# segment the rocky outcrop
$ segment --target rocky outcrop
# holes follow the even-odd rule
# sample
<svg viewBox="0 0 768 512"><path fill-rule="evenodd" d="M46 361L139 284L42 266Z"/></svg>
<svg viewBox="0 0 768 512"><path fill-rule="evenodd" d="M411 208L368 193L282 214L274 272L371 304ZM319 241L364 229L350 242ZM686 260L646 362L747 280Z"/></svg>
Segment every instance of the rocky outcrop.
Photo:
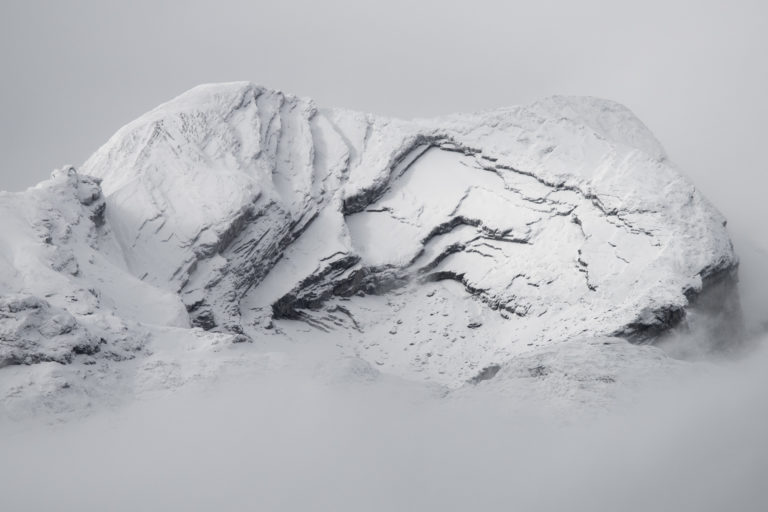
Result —
<svg viewBox="0 0 768 512"><path fill-rule="evenodd" d="M65 364L71 362L75 355L91 355L99 353L101 340L95 337L80 325L73 316L64 310L52 307L45 300L32 296L5 296L0 299L0 367L11 365L32 364L49 361Z"/></svg>
<svg viewBox="0 0 768 512"><path fill-rule="evenodd" d="M71 165L53 172L50 179L22 193L0 193L0 366L30 365L49 362L68 364L78 360L92 362L96 358L112 361L132 359L145 350L147 332L141 324L159 322L169 325L188 325L178 298L144 284L126 269L106 217L106 201L101 191L99 179L79 174Z"/></svg>

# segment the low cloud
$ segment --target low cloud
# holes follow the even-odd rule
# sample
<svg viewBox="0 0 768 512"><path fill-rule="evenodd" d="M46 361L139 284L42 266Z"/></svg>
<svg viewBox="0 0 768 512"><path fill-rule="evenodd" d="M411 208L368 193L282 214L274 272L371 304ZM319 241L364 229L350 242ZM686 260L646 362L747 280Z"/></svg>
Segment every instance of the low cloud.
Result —
<svg viewBox="0 0 768 512"><path fill-rule="evenodd" d="M8 425L1 441L0 487L4 510L387 510L597 510L758 511L768 506L768 444L764 441L768 426L767 375L768 350L760 348L748 359L712 365L705 371L642 394L631 407L611 410L586 419L570 422L567 413L556 417L483 391L445 398L433 389L384 378L346 383L326 378L279 375L232 379L200 392L191 390L55 426Z"/></svg>

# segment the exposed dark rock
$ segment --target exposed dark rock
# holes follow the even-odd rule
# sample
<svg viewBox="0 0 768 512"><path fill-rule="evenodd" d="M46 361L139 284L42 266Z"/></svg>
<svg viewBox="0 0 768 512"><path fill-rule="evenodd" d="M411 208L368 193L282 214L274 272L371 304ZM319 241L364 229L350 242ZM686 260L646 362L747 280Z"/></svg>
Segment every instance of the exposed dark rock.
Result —
<svg viewBox="0 0 768 512"><path fill-rule="evenodd" d="M476 375L470 379L469 379L468 383L475 385L483 381L492 379L501 370L501 366L497 364L493 364L484 368Z"/></svg>
<svg viewBox="0 0 768 512"><path fill-rule="evenodd" d="M615 336L622 337L633 343L650 343L658 339L661 334L679 325L685 317L685 308L681 307L665 306L665 307L652 311L643 312L635 321L631 322L619 331L611 334L611 336Z"/></svg>
<svg viewBox="0 0 768 512"><path fill-rule="evenodd" d="M319 273L306 278L289 293L282 297L272 305L273 318L300 319L299 309L318 310L330 297L349 297L360 294L367 295L380 295L404 286L409 280L406 274L390 268L378 268L364 267L351 270L360 261L358 256L345 256L328 265Z"/></svg>
<svg viewBox="0 0 768 512"><path fill-rule="evenodd" d="M349 215L363 211L371 204L377 201L387 190L393 180L399 178L418 158L422 154L432 147L439 147L444 150L458 152L469 155L478 154L479 150L466 147L445 134L419 134L411 139L409 144L400 152L394 156L387 167L390 171L386 180L375 184L371 187L363 190L345 199L343 205L343 215ZM410 158L413 159L406 165L401 165ZM400 172L395 172L396 168Z"/></svg>
<svg viewBox="0 0 768 512"><path fill-rule="evenodd" d="M528 369L528 373L530 377L537 378L545 376L549 374L550 370L546 366L542 365L539 365Z"/></svg>
<svg viewBox="0 0 768 512"><path fill-rule="evenodd" d="M76 345L72 348L72 352L77 355L93 355L99 352L101 348L97 343L96 345L89 343L85 343Z"/></svg>
<svg viewBox="0 0 768 512"><path fill-rule="evenodd" d="M366 267L353 271L348 278L339 281L333 288L333 296L349 297L360 292L369 295L381 295L401 287L407 284L409 280L404 273L392 268L377 268Z"/></svg>
<svg viewBox="0 0 768 512"><path fill-rule="evenodd" d="M333 277L337 277L359 262L359 256L344 256L330 263L320 272L304 279L290 292L282 297L272 304L272 316L276 319L284 318L289 319L300 319L299 309L318 309L324 301L334 294L334 286Z"/></svg>
<svg viewBox="0 0 768 512"><path fill-rule="evenodd" d="M688 307L679 307L667 306L643 315L620 331L612 334L624 338L634 343L655 343L664 340L666 335L673 335L681 331L692 331L691 321L707 323L703 330L708 338L706 350L717 352L726 352L736 350L741 347L744 337L744 326L738 290L738 265L720 267L713 267L702 272L702 284L699 290L689 289L684 292L689 302Z"/></svg>
<svg viewBox="0 0 768 512"><path fill-rule="evenodd" d="M94 336L66 311L52 306L46 301L34 296L15 295L0 298L0 366L37 364L42 362L71 363L76 355L93 355L100 351L101 339Z"/></svg>
<svg viewBox="0 0 768 512"><path fill-rule="evenodd" d="M232 342L233 344L246 343L253 343L253 339L252 339L248 336L244 334L238 334L233 337Z"/></svg>
<svg viewBox="0 0 768 512"><path fill-rule="evenodd" d="M187 310L190 315L190 320L193 326L201 328L205 330L211 330L217 327L214 314L210 307L204 300L200 300L191 305L187 305Z"/></svg>

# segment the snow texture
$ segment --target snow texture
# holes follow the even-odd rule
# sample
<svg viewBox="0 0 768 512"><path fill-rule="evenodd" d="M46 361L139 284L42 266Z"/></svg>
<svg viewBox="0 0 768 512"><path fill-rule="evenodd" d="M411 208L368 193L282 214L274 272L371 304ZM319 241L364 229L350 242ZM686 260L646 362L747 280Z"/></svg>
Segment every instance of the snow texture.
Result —
<svg viewBox="0 0 768 512"><path fill-rule="evenodd" d="M88 405L92 400L173 387L235 367L278 367L287 341L323 343L358 368L459 389L523 373L536 379L550 374L538 359L568 353L573 365L609 358L622 368L627 358L657 366L661 351L626 344L653 342L672 328L684 328L694 308L738 310L735 290L736 259L722 216L670 162L656 139L628 109L610 101L580 97L552 97L531 105L431 119L399 120L345 110L320 108L312 101L245 82L198 86L123 127L76 171L70 166L54 172L52 178L22 193L0 193L0 340L0 400L12 414L39 408L70 410ZM593 371L600 386L611 384L603 368Z"/></svg>

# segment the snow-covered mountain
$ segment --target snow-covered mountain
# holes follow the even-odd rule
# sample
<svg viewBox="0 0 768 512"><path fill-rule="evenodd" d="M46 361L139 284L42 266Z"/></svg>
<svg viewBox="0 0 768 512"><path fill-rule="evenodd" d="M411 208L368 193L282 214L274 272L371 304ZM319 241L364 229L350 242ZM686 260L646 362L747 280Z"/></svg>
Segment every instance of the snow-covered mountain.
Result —
<svg viewBox="0 0 768 512"><path fill-rule="evenodd" d="M92 402L177 385L237 368L282 367L287 346L298 352L320 344L344 359L343 371L358 375L387 374L457 389L502 376L545 379L550 372L541 360L614 361L619 368L663 359L659 350L627 344L652 342L668 331L714 315L719 346L731 339L730 318L737 317L736 260L723 217L669 161L660 145L642 123L622 105L592 98L552 97L529 106L409 121L316 106L315 102L244 82L199 86L127 124L78 169L57 169L50 179L22 193L0 193L0 399L9 411L79 408ZM601 386L607 384L604 367L592 379Z"/></svg>

